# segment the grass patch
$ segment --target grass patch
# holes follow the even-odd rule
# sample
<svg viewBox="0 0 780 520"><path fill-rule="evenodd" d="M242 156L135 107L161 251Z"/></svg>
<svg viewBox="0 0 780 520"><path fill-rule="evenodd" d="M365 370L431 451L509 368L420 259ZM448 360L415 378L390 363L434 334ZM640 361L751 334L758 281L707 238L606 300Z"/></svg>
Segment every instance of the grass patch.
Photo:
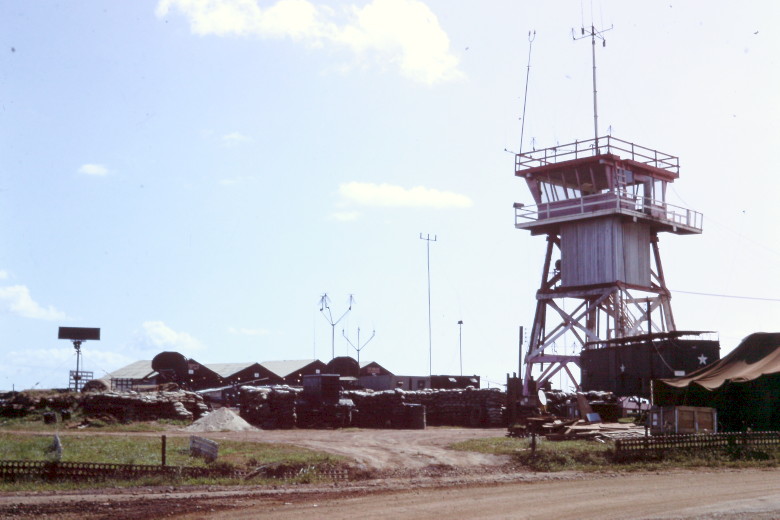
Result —
<svg viewBox="0 0 780 520"><path fill-rule="evenodd" d="M190 425L193 421L185 420L161 419L153 421L136 421L128 423L123 423L97 418L90 418L83 430L97 429L108 432L164 432L173 428L182 428ZM74 413L71 419L64 422L46 424L41 414L32 414L22 417L0 419L0 432L9 431L49 432L53 434L66 429L71 430L82 424L84 419L80 414Z"/></svg>
<svg viewBox="0 0 780 520"><path fill-rule="evenodd" d="M210 464L203 459L189 456L189 438L167 436L166 462L168 466L224 468L247 473L259 467L267 467L277 470L261 474L247 483L255 484L280 481L273 478L284 474L295 473L294 477L285 482L309 482L328 479L319 476L333 468L343 467L349 462L345 458L283 444L233 441L219 441L219 460ZM161 465L161 438L129 435L85 435L61 435L62 461L124 464ZM172 480L160 477L149 477L129 482L115 481L104 481L97 483L39 482L0 482L0 491L75 489L87 487L116 487L150 485L216 485L241 484L245 481L225 477L176 479ZM48 460L47 449L53 443L53 436L38 433L26 434L0 432L0 460L20 460L43 461Z"/></svg>
<svg viewBox="0 0 780 520"><path fill-rule="evenodd" d="M536 451L531 449L531 440L527 438L498 437L470 440L453 445L452 449L499 455L509 455L514 463L530 470L548 472L568 470L585 471L649 471L680 468L771 468L780 467L780 449L770 447L745 449L740 447L723 450L708 451L704 450L670 450L649 455L639 455L628 458L616 459L613 444L590 441L564 441L556 442L537 439Z"/></svg>
<svg viewBox="0 0 780 520"><path fill-rule="evenodd" d="M83 434L85 435L60 435L63 462L83 462L129 464L145 464L156 465L161 463L161 439L156 437L111 436ZM0 460L47 460L47 448L53 443L53 435L0 433ZM204 466L202 459L189 457L189 438L168 437L166 450L167 464L173 466Z"/></svg>

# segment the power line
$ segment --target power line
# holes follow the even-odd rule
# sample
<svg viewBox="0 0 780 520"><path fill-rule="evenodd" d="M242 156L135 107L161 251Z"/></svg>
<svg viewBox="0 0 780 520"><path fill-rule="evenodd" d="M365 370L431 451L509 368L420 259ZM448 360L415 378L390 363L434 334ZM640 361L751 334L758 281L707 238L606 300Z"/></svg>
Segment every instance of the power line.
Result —
<svg viewBox="0 0 780 520"><path fill-rule="evenodd" d="M767 301L780 302L780 298L775 298L755 297L749 296L731 295L711 293L696 292L690 291L676 290L671 291L674 292L695 295L703 296L718 297L726 298L741 299L761 301Z"/></svg>

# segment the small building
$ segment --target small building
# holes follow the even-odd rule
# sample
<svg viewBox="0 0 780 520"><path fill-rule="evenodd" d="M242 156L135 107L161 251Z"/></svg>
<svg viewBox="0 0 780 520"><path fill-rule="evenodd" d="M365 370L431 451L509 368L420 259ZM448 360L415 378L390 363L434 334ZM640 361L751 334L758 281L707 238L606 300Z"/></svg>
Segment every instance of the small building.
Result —
<svg viewBox="0 0 780 520"><path fill-rule="evenodd" d="M388 370L375 361L364 361L360 363L360 369L359 376L376 376L383 375L381 376L393 375L393 373Z"/></svg>
<svg viewBox="0 0 780 520"><path fill-rule="evenodd" d="M431 387L429 376L407 376L388 374L382 375L361 375L359 378L359 385L365 388L378 391L398 388L405 390L423 390Z"/></svg>
<svg viewBox="0 0 780 520"><path fill-rule="evenodd" d="M159 373L158 381L165 383L175 383L186 390L196 390L224 385L222 378L215 372L211 370L205 365L193 359L188 358L177 352L162 352L152 359L152 369Z"/></svg>
<svg viewBox="0 0 780 520"><path fill-rule="evenodd" d="M431 384L431 388L438 389L464 389L469 387L480 388L480 377L476 375L467 376L445 375L430 376Z"/></svg>
<svg viewBox="0 0 780 520"><path fill-rule="evenodd" d="M133 390L140 387L145 387L156 386L159 382L159 374L153 369L151 360L140 360L125 366L110 373L104 378L109 380L111 385L111 389L121 391Z"/></svg>
<svg viewBox="0 0 780 520"><path fill-rule="evenodd" d="M701 336L708 333L700 331L675 331L671 332L648 334L588 343L580 355L581 379L581 387L583 391L607 391L619 396L633 396L650 397L652 380L689 374L718 360L720 349L719 341L706 339Z"/></svg>

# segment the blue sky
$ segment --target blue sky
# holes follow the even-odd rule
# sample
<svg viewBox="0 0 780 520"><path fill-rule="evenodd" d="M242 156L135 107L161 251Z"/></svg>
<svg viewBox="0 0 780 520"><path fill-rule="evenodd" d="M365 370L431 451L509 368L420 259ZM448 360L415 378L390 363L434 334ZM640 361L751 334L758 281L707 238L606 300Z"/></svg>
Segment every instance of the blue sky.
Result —
<svg viewBox="0 0 780 520"><path fill-rule="evenodd" d="M457 320L463 320L463 370L499 382L516 367L518 326L531 324L545 246L544 239L514 229L512 203L532 201L523 182L513 177L513 154L519 144L530 30L534 30L524 147L544 147L592 137L590 44L570 37L583 24L609 28L606 47L597 48L600 131L681 157L681 173L669 201L704 213L702 236L662 236L660 246L678 329L718 331L725 353L752 331L778 331L780 308L780 233L777 228L780 179L774 151L780 141L779 5L774 2L470 2L390 0L321 3L304 0L165 0L158 2L3 2L0 6L0 314L0 388L63 387L76 359L71 344L56 339L58 326L101 327L102 340L84 344L84 368L97 376L164 350L176 350L206 363L331 357L331 326L318 310L321 294L328 293L335 318L343 314L353 293L354 309L336 326L336 355L355 354L341 334L364 341L374 329L377 335L360 354L400 374L427 374L429 359L425 233L438 237L431 245L432 363L434 373L459 373Z"/></svg>

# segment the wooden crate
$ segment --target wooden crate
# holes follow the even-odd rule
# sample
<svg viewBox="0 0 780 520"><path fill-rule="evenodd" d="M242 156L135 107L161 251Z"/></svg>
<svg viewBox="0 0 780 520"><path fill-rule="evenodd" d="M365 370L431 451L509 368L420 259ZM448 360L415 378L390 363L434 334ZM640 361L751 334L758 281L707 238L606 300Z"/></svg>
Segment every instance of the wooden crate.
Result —
<svg viewBox="0 0 780 520"><path fill-rule="evenodd" d="M649 411L648 418L650 432L654 435L673 434L710 433L717 433L717 413L716 409L708 407L676 406L656 407Z"/></svg>

